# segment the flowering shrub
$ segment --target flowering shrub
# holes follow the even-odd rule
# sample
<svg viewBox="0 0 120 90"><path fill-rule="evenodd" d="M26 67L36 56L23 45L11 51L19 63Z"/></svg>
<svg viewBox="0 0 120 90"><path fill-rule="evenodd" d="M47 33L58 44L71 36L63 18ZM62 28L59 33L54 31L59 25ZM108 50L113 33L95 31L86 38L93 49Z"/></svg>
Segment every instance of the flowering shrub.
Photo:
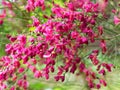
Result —
<svg viewBox="0 0 120 90"><path fill-rule="evenodd" d="M14 17L14 14L12 10L12 4L9 2L3 0L2 2L2 6L8 8L9 10L9 14L13 15ZM7 9L3 8L2 13L0 15L0 25L2 25L4 21L4 19L6 16L6 10Z"/></svg>
<svg viewBox="0 0 120 90"><path fill-rule="evenodd" d="M5 50L7 55L2 57L0 61L2 64L0 70L0 90L4 90L5 89L10 88L10 90L16 90L17 86L25 90L27 90L29 84L27 80L27 73L25 73L29 70L33 73L34 77L35 78L39 78L44 77L49 80L50 74L52 72L57 74L53 77L57 81L62 81L62 83L65 79L65 74L68 72L78 75L82 73L84 74L89 87L91 88L95 88L99 89L101 85L106 86L107 82L103 78L106 73L107 72L111 72L111 67L112 69L113 65L108 63L102 62L98 59L98 55L101 51L103 55L105 54L107 50L106 43L103 36L104 32L104 29L102 25L98 23L98 21L100 14L103 19L107 18L106 17L106 15L105 11L108 4L108 0L100 0L103 2L99 2L99 1L95 3L89 0L71 0L67 2L62 6L58 5L59 4L54 3L54 0L50 3L52 3L51 14L49 15L43 15L43 18L47 19L45 23L39 20L39 18L34 15L31 17L32 21L32 24L27 25L30 26L25 28L34 28L35 30L16 36L7 35L7 36L10 41L10 43L6 44L6 48ZM39 8L44 12L48 6L47 7L46 1L42 0L28 0L26 5L25 8L26 9L28 13L35 12ZM88 54L85 54L84 49L89 47L92 44L97 42L95 41L99 42L99 46L97 46L101 49L96 49L92 50L92 52ZM87 66L83 59L86 57L91 61L91 65L93 65L96 67L96 71L95 71L90 68L92 66ZM120 23L120 19L116 16L115 15L114 20L115 24L119 24ZM3 24L3 20L6 16L4 12L0 17L1 19L0 24ZM7 82L12 79L13 85L10 87L8 87ZM12 4L4 3L2 4L7 5L8 5L11 10L12 8ZM38 68L37 65L42 65L46 66L41 69ZM57 65L57 62L62 62L62 65ZM20 77L21 73L24 76Z"/></svg>

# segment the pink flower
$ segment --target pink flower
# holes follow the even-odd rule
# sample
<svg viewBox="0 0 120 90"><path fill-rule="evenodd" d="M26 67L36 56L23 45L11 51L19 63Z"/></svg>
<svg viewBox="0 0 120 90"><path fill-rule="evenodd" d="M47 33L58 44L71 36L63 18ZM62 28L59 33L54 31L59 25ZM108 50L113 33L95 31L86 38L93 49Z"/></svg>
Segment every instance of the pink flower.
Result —
<svg viewBox="0 0 120 90"><path fill-rule="evenodd" d="M79 67L80 67L80 71L82 72L85 68L85 64L83 63L81 63Z"/></svg>
<svg viewBox="0 0 120 90"><path fill-rule="evenodd" d="M6 17L6 13L5 9L2 13L1 15L0 13L0 19L4 19Z"/></svg>
<svg viewBox="0 0 120 90"><path fill-rule="evenodd" d="M34 4L35 7L40 7L44 5L44 0L36 0Z"/></svg>
<svg viewBox="0 0 120 90"><path fill-rule="evenodd" d="M37 60L35 59L31 59L31 60L33 64L37 64Z"/></svg>
<svg viewBox="0 0 120 90"><path fill-rule="evenodd" d="M3 23L3 20L0 20L0 25L4 24Z"/></svg>
<svg viewBox="0 0 120 90"><path fill-rule="evenodd" d="M3 6L10 8L8 9L12 9L12 3L4 0L2 1L2 5L5 5Z"/></svg>
<svg viewBox="0 0 120 90"><path fill-rule="evenodd" d="M27 55L22 57L23 61L23 64L26 64L28 61L28 56Z"/></svg>
<svg viewBox="0 0 120 90"><path fill-rule="evenodd" d="M14 37L11 37L9 38L11 42L13 42L18 38Z"/></svg>
<svg viewBox="0 0 120 90"><path fill-rule="evenodd" d="M1 82L0 85L0 90L4 90L8 87L7 86L5 83Z"/></svg>
<svg viewBox="0 0 120 90"><path fill-rule="evenodd" d="M16 60L17 61L14 61L13 65L17 68L21 67L20 66L20 62Z"/></svg>
<svg viewBox="0 0 120 90"><path fill-rule="evenodd" d="M104 69L103 69L99 71L99 74L105 75L105 73L106 73Z"/></svg>
<svg viewBox="0 0 120 90"><path fill-rule="evenodd" d="M72 31L71 34L71 38L76 39L79 35L79 33L75 31Z"/></svg>
<svg viewBox="0 0 120 90"><path fill-rule="evenodd" d="M18 41L20 41L20 45L21 44L25 45L26 43L26 36L24 35L19 35L17 38Z"/></svg>
<svg viewBox="0 0 120 90"><path fill-rule="evenodd" d="M116 9L112 9L112 13L116 14L117 12L117 10Z"/></svg>
<svg viewBox="0 0 120 90"><path fill-rule="evenodd" d="M54 67L52 65L50 68L51 72L54 72Z"/></svg>
<svg viewBox="0 0 120 90"><path fill-rule="evenodd" d="M62 12L63 14L64 9L59 7L60 6L55 6L57 7L52 8L52 12L55 14L56 14L57 17L62 17Z"/></svg>
<svg viewBox="0 0 120 90"><path fill-rule="evenodd" d="M17 77L15 73L12 77L12 80L15 81L17 80Z"/></svg>
<svg viewBox="0 0 120 90"><path fill-rule="evenodd" d="M46 73L44 75L47 80L49 79L49 75L50 74Z"/></svg>
<svg viewBox="0 0 120 90"><path fill-rule="evenodd" d="M76 64L73 64L70 70L71 73L74 73L76 70L77 69Z"/></svg>
<svg viewBox="0 0 120 90"><path fill-rule="evenodd" d="M21 79L17 81L17 83L21 88L23 80Z"/></svg>
<svg viewBox="0 0 120 90"><path fill-rule="evenodd" d="M119 18L116 16L114 16L114 24L116 25L120 24L120 18Z"/></svg>
<svg viewBox="0 0 120 90"><path fill-rule="evenodd" d="M59 79L59 76L56 76L54 77L56 81L59 81L60 77Z"/></svg>
<svg viewBox="0 0 120 90"><path fill-rule="evenodd" d="M89 57L94 65L98 65L99 61L97 58L96 54L92 53L94 54L90 54Z"/></svg>
<svg viewBox="0 0 120 90"><path fill-rule="evenodd" d="M75 10L75 5L72 3L68 3L68 8L71 10Z"/></svg>
<svg viewBox="0 0 120 90"><path fill-rule="evenodd" d="M29 65L29 69L34 73L37 71L36 67L31 65Z"/></svg>
<svg viewBox="0 0 120 90"><path fill-rule="evenodd" d="M11 44L6 44L6 49L5 50L7 54L10 54L12 52L13 48Z"/></svg>
<svg viewBox="0 0 120 90"><path fill-rule="evenodd" d="M100 89L101 85L99 84L96 85L97 89Z"/></svg>
<svg viewBox="0 0 120 90"><path fill-rule="evenodd" d="M102 26L98 26L98 35L102 35L103 33L103 27Z"/></svg>
<svg viewBox="0 0 120 90"><path fill-rule="evenodd" d="M62 83L65 79L65 76L56 76L54 77L56 81L59 81L61 78Z"/></svg>
<svg viewBox="0 0 120 90"><path fill-rule="evenodd" d="M40 22L39 21L36 17L32 16L33 22L33 26L37 27L38 25L39 27Z"/></svg>
<svg viewBox="0 0 120 90"><path fill-rule="evenodd" d="M15 86L13 86L9 89L11 90L15 90Z"/></svg>
<svg viewBox="0 0 120 90"><path fill-rule="evenodd" d="M81 44L88 44L88 39L85 37L81 37Z"/></svg>
<svg viewBox="0 0 120 90"><path fill-rule="evenodd" d="M78 63L80 63L81 59L82 58L77 57L76 59L75 57L75 62Z"/></svg>
<svg viewBox="0 0 120 90"><path fill-rule="evenodd" d="M22 86L24 89L25 90L27 89L29 85L28 81L24 80L22 83Z"/></svg>
<svg viewBox="0 0 120 90"><path fill-rule="evenodd" d="M111 73L111 68L114 66L111 64L106 64L105 66L109 73L110 71Z"/></svg>
<svg viewBox="0 0 120 90"><path fill-rule="evenodd" d="M100 43L100 46L102 50L102 53L105 54L105 53L107 50L107 49L106 45L105 40L102 39Z"/></svg>
<svg viewBox="0 0 120 90"><path fill-rule="evenodd" d="M25 69L21 67L22 68L19 68L18 72L20 73L24 72Z"/></svg>
<svg viewBox="0 0 120 90"><path fill-rule="evenodd" d="M34 11L35 7L34 6L35 0L28 0L27 3L26 7L25 7L28 12Z"/></svg>
<svg viewBox="0 0 120 90"><path fill-rule="evenodd" d="M42 73L40 71L36 70L34 74L34 77L37 78L42 77Z"/></svg>
<svg viewBox="0 0 120 90"><path fill-rule="evenodd" d="M4 19L6 16L6 11L4 9L1 15L0 13L0 25L2 25L4 21Z"/></svg>
<svg viewBox="0 0 120 90"><path fill-rule="evenodd" d="M105 86L107 86L107 83L104 81L106 80L100 79L100 83L104 85Z"/></svg>

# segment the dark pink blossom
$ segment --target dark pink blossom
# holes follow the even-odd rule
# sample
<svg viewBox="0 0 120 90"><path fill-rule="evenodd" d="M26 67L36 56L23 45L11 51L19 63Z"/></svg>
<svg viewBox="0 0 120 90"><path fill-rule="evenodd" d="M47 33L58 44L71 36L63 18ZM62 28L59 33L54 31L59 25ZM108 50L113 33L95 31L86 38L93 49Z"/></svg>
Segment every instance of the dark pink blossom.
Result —
<svg viewBox="0 0 120 90"><path fill-rule="evenodd" d="M99 74L105 75L106 73L104 69L101 69L99 72Z"/></svg>
<svg viewBox="0 0 120 90"><path fill-rule="evenodd" d="M102 39L100 43L100 46L102 50L102 52L104 55L107 50L106 44L105 40Z"/></svg>
<svg viewBox="0 0 120 90"><path fill-rule="evenodd" d="M20 73L24 72L25 69L21 67L22 68L19 68L18 72Z"/></svg>
<svg viewBox="0 0 120 90"><path fill-rule="evenodd" d="M106 80L100 79L100 83L104 85L105 86L108 84L104 81Z"/></svg>
<svg viewBox="0 0 120 90"><path fill-rule="evenodd" d="M102 35L103 33L103 27L102 26L98 26L98 35Z"/></svg>
<svg viewBox="0 0 120 90"><path fill-rule="evenodd" d="M36 78L38 78L42 77L42 75L41 71L36 70L34 74L35 79Z"/></svg>
<svg viewBox="0 0 120 90"><path fill-rule="evenodd" d="M18 42L19 40L21 44L25 45L26 43L26 36L24 35L19 35L17 38Z"/></svg>
<svg viewBox="0 0 120 90"><path fill-rule="evenodd" d="M4 24L3 23L3 20L0 20L0 25Z"/></svg>
<svg viewBox="0 0 120 90"><path fill-rule="evenodd" d="M35 27L39 26L40 23L38 19L33 16L32 15L33 22L33 26L35 26Z"/></svg>
<svg viewBox="0 0 120 90"><path fill-rule="evenodd" d="M9 89L11 90L15 90L15 86L13 86Z"/></svg>
<svg viewBox="0 0 120 90"><path fill-rule="evenodd" d="M101 85L99 84L96 85L97 89L100 89Z"/></svg>

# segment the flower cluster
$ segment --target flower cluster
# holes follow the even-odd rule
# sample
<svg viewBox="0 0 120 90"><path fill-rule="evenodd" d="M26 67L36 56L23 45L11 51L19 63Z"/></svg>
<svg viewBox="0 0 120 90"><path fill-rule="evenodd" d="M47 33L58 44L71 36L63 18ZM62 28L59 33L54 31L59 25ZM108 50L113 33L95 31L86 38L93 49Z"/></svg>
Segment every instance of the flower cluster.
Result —
<svg viewBox="0 0 120 90"><path fill-rule="evenodd" d="M29 84L28 83L26 78L27 76L25 75L27 70L29 70L33 73L35 78L39 78L44 77L47 79L49 79L50 72L57 72L57 74L53 78L57 81L61 80L63 82L65 79L65 73L69 72L75 74L82 73L85 75L87 83L90 88L96 88L100 89L101 85L107 86L106 82L102 77L105 75L106 71L110 72L111 70L112 64L103 63L99 61L97 57L100 50L93 50L91 54L88 55L89 60L91 60L92 64L96 66L96 71L98 72L95 72L91 69L84 63L84 59L82 54L80 54L80 50L82 52L83 49L89 47L89 45L93 43L97 40L100 42L100 47L103 54L105 54L106 50L107 50L105 40L101 39L102 37L103 31L103 27L98 25L97 20L98 14L102 12L99 9L99 5L98 3L94 3L89 0L76 0L75 2L71 2L67 3L64 7L60 7L60 6L54 3L53 2L52 14L45 23L41 24L38 18L34 17L35 16L32 17L33 21L32 26L36 28L35 29L30 36L23 34L16 36L11 36L9 35L7 36L10 41L10 43L6 45L6 49L5 50L7 54L7 56L2 57L1 61L3 65L2 66L0 74L0 90L4 90L8 86L4 82L8 81L10 77L13 81L15 83L20 87L26 90ZM45 8L44 1L45 0L28 0L26 7L27 11L34 11L36 7L37 8L39 7L43 9ZM37 67L38 65L44 65L46 66L41 69ZM62 65L57 65L56 66L57 62L62 62ZM10 90L15 90L16 87L12 86ZM24 76L19 78L20 73L24 74ZM96 75L100 73L99 77ZM96 29L93 27L97 27Z"/></svg>
<svg viewBox="0 0 120 90"><path fill-rule="evenodd" d="M29 13L30 12L35 10L35 8L40 7L41 7L42 11L43 10L45 9L44 0L28 0L27 2L26 9Z"/></svg>

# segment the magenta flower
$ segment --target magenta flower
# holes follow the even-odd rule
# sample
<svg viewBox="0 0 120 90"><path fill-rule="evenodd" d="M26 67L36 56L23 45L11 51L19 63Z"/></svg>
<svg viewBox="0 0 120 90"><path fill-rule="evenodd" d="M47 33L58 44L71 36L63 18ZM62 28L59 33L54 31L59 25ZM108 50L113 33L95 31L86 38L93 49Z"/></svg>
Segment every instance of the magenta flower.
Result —
<svg viewBox="0 0 120 90"><path fill-rule="evenodd" d="M104 69L101 69L99 72L99 74L105 75L106 73Z"/></svg>
<svg viewBox="0 0 120 90"><path fill-rule="evenodd" d="M54 77L56 81L62 80L61 81L63 82L65 80L65 76L56 76Z"/></svg>
<svg viewBox="0 0 120 90"><path fill-rule="evenodd" d="M106 80L100 79L100 83L104 85L105 86L108 84L104 81Z"/></svg>
<svg viewBox="0 0 120 90"><path fill-rule="evenodd" d="M120 24L120 18L119 18L116 16L114 16L114 24L116 25Z"/></svg>
<svg viewBox="0 0 120 90"><path fill-rule="evenodd" d="M11 37L8 39L12 42L16 42L14 41L18 38L16 37Z"/></svg>
<svg viewBox="0 0 120 90"><path fill-rule="evenodd" d="M105 40L101 40L100 44L101 50L102 48L102 52L104 55L107 50L106 44Z"/></svg>
<svg viewBox="0 0 120 90"><path fill-rule="evenodd" d="M44 0L36 0L34 4L35 7L40 7L44 5Z"/></svg>
<svg viewBox="0 0 120 90"><path fill-rule="evenodd" d="M24 72L25 69L21 67L22 68L19 68L18 72L20 73Z"/></svg>
<svg viewBox="0 0 120 90"><path fill-rule="evenodd" d="M103 27L102 26L98 26L98 35L102 35L103 33Z"/></svg>
<svg viewBox="0 0 120 90"><path fill-rule="evenodd" d="M73 64L70 70L71 73L74 73L76 70L77 69L76 64Z"/></svg>
<svg viewBox="0 0 120 90"><path fill-rule="evenodd" d="M23 80L21 79L17 81L17 83L21 88L22 86L22 84Z"/></svg>
<svg viewBox="0 0 120 90"><path fill-rule="evenodd" d="M80 67L80 71L82 72L85 68L85 64L83 63L81 63L79 67Z"/></svg>
<svg viewBox="0 0 120 90"><path fill-rule="evenodd" d="M29 12L34 11L35 7L34 6L35 1L33 0L29 0L27 1L26 10Z"/></svg>
<svg viewBox="0 0 120 90"><path fill-rule="evenodd" d="M28 65L28 67L34 74L37 70L36 67L31 65Z"/></svg>
<svg viewBox="0 0 120 90"><path fill-rule="evenodd" d="M76 39L79 35L79 33L75 31L72 31L71 34L71 38Z"/></svg>
<svg viewBox="0 0 120 90"><path fill-rule="evenodd" d="M40 71L36 70L34 74L34 77L37 78L42 77L42 73Z"/></svg>
<svg viewBox="0 0 120 90"><path fill-rule="evenodd" d="M36 17L32 16L33 22L33 26L37 27L38 25L39 27L40 22L39 21Z"/></svg>
<svg viewBox="0 0 120 90"><path fill-rule="evenodd" d="M15 86L13 86L9 89L11 90L15 90Z"/></svg>
<svg viewBox="0 0 120 90"><path fill-rule="evenodd" d="M28 81L24 80L22 83L22 86L24 89L25 90L27 89L29 85Z"/></svg>
<svg viewBox="0 0 120 90"><path fill-rule="evenodd" d="M6 16L6 10L3 10L2 14L0 14L0 19L4 19Z"/></svg>
<svg viewBox="0 0 120 90"><path fill-rule="evenodd" d="M3 23L3 20L0 20L0 25L4 24Z"/></svg>
<svg viewBox="0 0 120 90"><path fill-rule="evenodd" d="M34 64L37 64L37 60L33 58L32 60L31 58L31 62Z"/></svg>
<svg viewBox="0 0 120 90"><path fill-rule="evenodd" d="M100 89L101 85L99 84L96 85L97 89Z"/></svg>
<svg viewBox="0 0 120 90"><path fill-rule="evenodd" d="M19 35L17 38L17 39L21 44L25 45L26 43L26 36L24 35Z"/></svg>
<svg viewBox="0 0 120 90"><path fill-rule="evenodd" d="M12 9L12 3L4 0L2 0L2 5L5 5L3 6L10 8L8 9Z"/></svg>

